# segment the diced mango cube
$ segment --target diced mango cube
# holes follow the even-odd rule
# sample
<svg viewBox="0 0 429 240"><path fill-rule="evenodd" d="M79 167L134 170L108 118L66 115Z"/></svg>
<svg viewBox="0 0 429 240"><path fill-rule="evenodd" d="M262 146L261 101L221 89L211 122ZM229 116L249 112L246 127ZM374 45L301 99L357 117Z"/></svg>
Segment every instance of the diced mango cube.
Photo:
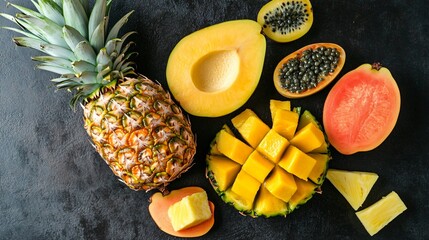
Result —
<svg viewBox="0 0 429 240"><path fill-rule="evenodd" d="M285 138L272 129L271 129L260 142L256 149L265 156L272 161L272 162L277 163L280 159L285 150L288 146L289 145L289 141Z"/></svg>
<svg viewBox="0 0 429 240"><path fill-rule="evenodd" d="M308 181L305 181L298 178L294 177L295 182L297 186L297 190L294 194L289 201L289 206L291 210L295 209L298 205L303 204L310 199L317 186L317 185L314 184Z"/></svg>
<svg viewBox="0 0 429 240"><path fill-rule="evenodd" d="M254 150L250 155L244 164L243 163L242 169L245 171L250 175L262 183L274 167L274 163L262 156L258 151Z"/></svg>
<svg viewBox="0 0 429 240"><path fill-rule="evenodd" d="M281 109L290 111L291 109L291 102L289 101L285 101L275 100L271 99L270 102L270 110L272 118L272 120L274 120L275 115L278 109Z"/></svg>
<svg viewBox="0 0 429 240"><path fill-rule="evenodd" d="M238 174L230 190L238 195L243 205L251 208L253 205L254 200L257 193L260 187L261 183L251 176L244 171L243 170L238 173Z"/></svg>
<svg viewBox="0 0 429 240"><path fill-rule="evenodd" d="M210 147L210 155L222 155L222 153L218 151L217 143L219 139L220 131L216 134L216 135L215 139L211 142ZM225 131L233 136L234 136L233 132L232 131L228 125L224 124L222 127L222 130L226 130Z"/></svg>
<svg viewBox="0 0 429 240"><path fill-rule="evenodd" d="M298 125L299 116L298 113L291 111L281 109L277 110L277 111L273 120L273 129L288 140L292 139L295 133L296 129Z"/></svg>
<svg viewBox="0 0 429 240"><path fill-rule="evenodd" d="M280 215L281 216L285 216L288 212L288 210L287 203L271 194L267 188L263 185L262 185L257 196L254 209L256 214L260 216L263 216L268 217Z"/></svg>
<svg viewBox="0 0 429 240"><path fill-rule="evenodd" d="M257 117L257 115L250 109L246 109L238 115L231 119L231 121L234 126L234 127L238 129L250 116L254 116Z"/></svg>
<svg viewBox="0 0 429 240"><path fill-rule="evenodd" d="M278 165L290 173L306 181L316 163L316 160L312 158L293 145L290 145L281 159Z"/></svg>
<svg viewBox="0 0 429 240"><path fill-rule="evenodd" d="M229 187L231 186L236 176L240 170L241 169L241 165L224 156L219 156L211 155L207 158L209 169L213 174L215 177L216 182L218 186L218 190L220 191L224 191Z"/></svg>
<svg viewBox="0 0 429 240"><path fill-rule="evenodd" d="M246 144L241 141L225 131L226 130L221 130L219 134L219 138L217 143L217 147L219 151L220 152L227 157L240 164L241 165L245 162L249 155L252 153L253 149Z"/></svg>
<svg viewBox="0 0 429 240"><path fill-rule="evenodd" d="M179 201L170 206L168 210L168 215L174 230L178 231L192 227L197 225L209 219L212 215L208 201L207 193L204 191L198 192L183 198Z"/></svg>
<svg viewBox="0 0 429 240"><path fill-rule="evenodd" d="M278 167L275 167L273 171L270 175L265 182L265 187L269 190L271 194L284 201L284 202L288 202L293 195L296 191L297 190L297 186L295 183L294 177L290 174L286 172L282 169Z"/></svg>
<svg viewBox="0 0 429 240"><path fill-rule="evenodd" d="M267 134L270 129L261 119L256 116L250 116L240 125L242 126L237 127L237 129L243 138L243 139L247 141L248 144L254 148L256 148L265 135Z"/></svg>
<svg viewBox="0 0 429 240"><path fill-rule="evenodd" d="M297 147L301 150L306 153L318 148L325 142L325 140L323 132L313 123L309 123L295 134L295 136L290 141L291 144Z"/></svg>
<svg viewBox="0 0 429 240"><path fill-rule="evenodd" d="M328 154L314 153L309 153L308 155L317 161L311 172L308 178L314 182L314 183L319 184L322 179L320 178L327 169L327 165L329 160L330 160L330 156Z"/></svg>

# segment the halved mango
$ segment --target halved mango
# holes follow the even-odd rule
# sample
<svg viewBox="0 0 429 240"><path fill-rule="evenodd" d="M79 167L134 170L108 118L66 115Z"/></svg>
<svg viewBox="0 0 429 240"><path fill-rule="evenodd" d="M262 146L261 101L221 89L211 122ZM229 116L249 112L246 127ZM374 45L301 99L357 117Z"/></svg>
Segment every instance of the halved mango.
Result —
<svg viewBox="0 0 429 240"><path fill-rule="evenodd" d="M265 37L261 33L261 26L253 20L235 20L221 23L199 30L183 38L175 47L171 53L167 63L166 76L170 91L184 109L189 113L196 116L215 117L222 116L232 112L240 107L250 98L257 86L261 75L264 62L266 47Z"/></svg>

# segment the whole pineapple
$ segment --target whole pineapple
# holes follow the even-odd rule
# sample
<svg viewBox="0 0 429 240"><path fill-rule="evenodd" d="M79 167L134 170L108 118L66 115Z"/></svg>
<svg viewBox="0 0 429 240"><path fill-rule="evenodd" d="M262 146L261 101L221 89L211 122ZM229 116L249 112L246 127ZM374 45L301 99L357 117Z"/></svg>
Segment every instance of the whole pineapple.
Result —
<svg viewBox="0 0 429 240"><path fill-rule="evenodd" d="M196 144L189 120L173 101L168 93L158 84L141 75L135 73L130 57L135 53L127 53L132 42L125 44L127 38L135 32L129 32L118 38L119 30L127 21L132 12L125 15L108 31L108 23L111 0L96 0L91 11L88 0L38 0L33 2L37 11L13 4L9 4L21 12L13 16L1 13L2 16L16 23L20 29L5 27L25 36L12 38L17 45L36 49L47 55L32 58L40 63L37 68L60 74L60 77L52 80L59 89L66 89L75 93L70 103L73 107L80 103L84 112L84 127L91 138L96 149L113 171L126 185L135 190L150 190L156 188L164 191L167 184L191 167L196 148Z"/></svg>

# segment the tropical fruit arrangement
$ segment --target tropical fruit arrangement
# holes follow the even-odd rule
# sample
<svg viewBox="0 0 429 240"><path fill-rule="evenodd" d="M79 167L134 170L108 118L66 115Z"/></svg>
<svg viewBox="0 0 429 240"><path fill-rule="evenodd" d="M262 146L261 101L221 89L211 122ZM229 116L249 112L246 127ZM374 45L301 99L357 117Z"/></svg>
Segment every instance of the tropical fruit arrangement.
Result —
<svg viewBox="0 0 429 240"><path fill-rule="evenodd" d="M263 70L268 38L279 43L294 41L305 35L310 29L314 20L312 4L309 0L271 0L261 7L256 20L243 19L224 22L207 27L185 36L173 49L167 62L166 79L171 95L158 83L136 72L128 39L134 32L118 34L133 12L126 14L114 24L108 24L113 0L96 0L91 8L88 0L31 0L37 10L32 10L12 3L8 4L21 12L15 16L2 13L0 15L17 24L19 28L3 27L23 35L12 39L17 45L38 50L44 54L33 58L38 63L37 68L59 74L59 78L51 79L57 88L74 92L70 104L73 108L78 105L82 106L84 126L96 150L118 178L132 190L160 190L150 198L149 213L162 231L177 237L197 237L208 233L214 224L215 208L204 189L194 186L168 191L167 186L192 166L197 149L196 140L186 113L202 117L219 117L232 113L244 105L257 88ZM344 75L330 90L323 107L323 122L319 122L308 110L292 107L290 101L270 100L271 123L269 127L253 110L246 109L226 123L214 137L206 157L206 175L214 190L224 202L231 205L244 215L255 217L286 216L308 201L321 187L326 177L350 204L370 235L374 235L407 208L395 191L368 208L359 210L379 177L377 173L328 169L333 146L340 154L347 155L376 148L390 135L397 121L400 109L400 94L398 86L388 69L376 63L363 65ZM273 70L274 85L279 94L290 99L307 97L326 87L340 74L346 59L345 50L336 43L321 43L309 44L289 54Z"/></svg>

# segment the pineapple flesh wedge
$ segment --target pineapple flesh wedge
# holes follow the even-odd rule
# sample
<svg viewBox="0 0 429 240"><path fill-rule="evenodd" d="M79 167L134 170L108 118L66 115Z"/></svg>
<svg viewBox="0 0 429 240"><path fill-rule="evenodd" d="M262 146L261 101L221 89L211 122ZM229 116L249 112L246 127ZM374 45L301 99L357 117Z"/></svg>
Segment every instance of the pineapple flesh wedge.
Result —
<svg viewBox="0 0 429 240"><path fill-rule="evenodd" d="M353 208L355 210L362 206L363 203L367 197L371 189L377 180L378 179L378 175L374 173L367 172L349 171L333 169L329 169L326 176L327 178L334 186L346 199Z"/></svg>
<svg viewBox="0 0 429 240"><path fill-rule="evenodd" d="M368 233L372 236L379 232L383 228L399 215L407 209L404 203L396 192L392 191L391 193L381 199L377 202L367 208L355 213L364 226Z"/></svg>

